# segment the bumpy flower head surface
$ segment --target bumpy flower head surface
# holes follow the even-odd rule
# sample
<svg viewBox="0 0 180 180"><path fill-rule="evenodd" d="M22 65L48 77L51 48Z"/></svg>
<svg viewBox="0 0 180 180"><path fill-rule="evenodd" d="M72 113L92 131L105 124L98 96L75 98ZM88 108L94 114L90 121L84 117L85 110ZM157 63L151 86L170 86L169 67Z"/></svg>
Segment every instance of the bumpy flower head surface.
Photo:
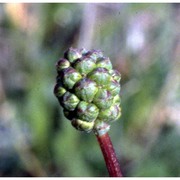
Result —
<svg viewBox="0 0 180 180"><path fill-rule="evenodd" d="M112 64L109 58L103 55L102 51L98 50L92 50L88 51L83 48L81 49L76 49L70 48L64 53L64 57L57 62L56 67L58 75L57 74L56 84L54 88L54 93L63 109L64 114L66 118L70 120L72 125L77 129L83 131L89 132L96 128L97 124L104 122L108 124L120 118L121 113L120 102L120 84L119 84L121 77L118 71L113 69Z"/></svg>

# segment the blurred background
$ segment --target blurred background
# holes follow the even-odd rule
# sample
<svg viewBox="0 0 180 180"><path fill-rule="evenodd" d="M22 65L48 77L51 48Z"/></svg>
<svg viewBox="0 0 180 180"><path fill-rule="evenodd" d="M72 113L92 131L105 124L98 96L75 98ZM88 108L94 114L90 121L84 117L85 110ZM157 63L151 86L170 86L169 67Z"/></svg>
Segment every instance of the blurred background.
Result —
<svg viewBox="0 0 180 180"><path fill-rule="evenodd" d="M108 177L108 173L99 147L93 134L88 134L76 131L62 114L62 110L53 93L56 76L55 64L67 48L72 47L76 48L83 47L87 49L99 49L104 51L104 55L110 57L114 67L121 72L121 98L122 115L119 120L111 125L110 135L122 169L124 176L139 177L180 176L180 4L162 4L102 3L66 4L46 3L42 4L21 3L17 4L0 4L0 176L24 176L33 177L37 176L62 177Z"/></svg>

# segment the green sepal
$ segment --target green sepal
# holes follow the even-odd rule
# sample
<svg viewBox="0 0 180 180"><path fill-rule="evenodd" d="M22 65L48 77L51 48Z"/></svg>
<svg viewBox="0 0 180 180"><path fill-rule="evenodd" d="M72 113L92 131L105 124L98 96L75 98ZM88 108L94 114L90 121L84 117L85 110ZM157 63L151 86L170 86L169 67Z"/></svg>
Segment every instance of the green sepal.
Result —
<svg viewBox="0 0 180 180"><path fill-rule="evenodd" d="M78 97L71 93L67 91L61 98L60 101L61 105L67 110L71 111L75 110L75 109L78 104L80 100L79 101Z"/></svg>
<svg viewBox="0 0 180 180"><path fill-rule="evenodd" d="M56 63L56 66L57 72L61 71L61 70L69 67L70 66L70 62L66 59L62 58Z"/></svg>
<svg viewBox="0 0 180 180"><path fill-rule="evenodd" d="M62 77L63 85L68 89L72 89L76 82L78 82L82 77L79 72L78 72L74 69L72 67L68 67L70 68L63 69L61 74L60 76Z"/></svg>
<svg viewBox="0 0 180 180"><path fill-rule="evenodd" d="M98 67L106 68L108 70L112 70L112 64L109 58L107 57L101 57L103 58L99 58L96 64L97 68Z"/></svg>
<svg viewBox="0 0 180 180"><path fill-rule="evenodd" d="M73 119L71 122L72 125L78 130L87 132L91 132L93 129L94 125L94 121L90 122L85 121L78 119Z"/></svg>
<svg viewBox="0 0 180 180"><path fill-rule="evenodd" d="M72 63L76 60L82 57L82 56L78 49L70 48L64 53L64 57L70 61L70 63Z"/></svg>
<svg viewBox="0 0 180 180"><path fill-rule="evenodd" d="M89 58L85 58L87 57L79 59L73 64L75 65L73 65L76 70L81 73L82 76L84 76L90 72L94 69L96 68L96 64Z"/></svg>
<svg viewBox="0 0 180 180"><path fill-rule="evenodd" d="M54 88L54 93L57 98L59 98L66 93L66 89L62 87L63 86L59 83L57 83Z"/></svg>
<svg viewBox="0 0 180 180"><path fill-rule="evenodd" d="M111 77L107 69L99 67L100 68L97 68L88 74L88 78L89 78L97 83L98 86L103 86L107 85L110 81Z"/></svg>
<svg viewBox="0 0 180 180"><path fill-rule="evenodd" d="M88 102L92 102L93 99L98 90L97 84L93 81L87 78L83 78L83 79L76 83L74 87L75 93L81 100Z"/></svg>
<svg viewBox="0 0 180 180"><path fill-rule="evenodd" d="M77 113L77 116L78 118L83 120L86 121L90 122L95 120L97 118L99 111L99 110L94 104L85 102L86 101L80 101L80 102L77 107L76 109Z"/></svg>
<svg viewBox="0 0 180 180"><path fill-rule="evenodd" d="M95 96L93 100L93 102L98 108L102 109L106 109L110 107L112 105L113 101L113 97L111 93L109 93L111 92L105 89L99 89Z"/></svg>
<svg viewBox="0 0 180 180"><path fill-rule="evenodd" d="M119 106L117 105L113 105L108 109L104 110L100 110L98 117L98 119L103 120L105 122L114 121L118 119L121 115L121 110Z"/></svg>

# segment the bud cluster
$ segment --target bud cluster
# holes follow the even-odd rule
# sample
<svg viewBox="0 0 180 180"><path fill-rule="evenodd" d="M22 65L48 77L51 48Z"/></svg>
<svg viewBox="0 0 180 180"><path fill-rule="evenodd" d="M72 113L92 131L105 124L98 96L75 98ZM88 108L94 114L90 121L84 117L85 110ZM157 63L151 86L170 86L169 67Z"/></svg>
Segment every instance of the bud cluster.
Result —
<svg viewBox="0 0 180 180"><path fill-rule="evenodd" d="M94 50L88 51L84 48L78 49L69 48L64 54L64 57L59 60L56 65L57 73L56 84L54 88L54 93L63 108L64 114L66 118L70 120L72 125L79 130L88 132L92 131L99 122L104 122L108 123L116 120L120 117L121 113L120 104L120 84L119 84L121 77L119 72L113 69L110 59L108 57L104 57L102 51L98 50Z"/></svg>

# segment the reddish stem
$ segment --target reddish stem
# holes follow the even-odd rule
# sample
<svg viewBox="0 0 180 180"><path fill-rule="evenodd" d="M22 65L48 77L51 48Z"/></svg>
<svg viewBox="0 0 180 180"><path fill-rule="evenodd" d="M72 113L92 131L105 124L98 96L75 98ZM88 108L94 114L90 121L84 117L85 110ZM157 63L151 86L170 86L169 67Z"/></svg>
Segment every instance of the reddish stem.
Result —
<svg viewBox="0 0 180 180"><path fill-rule="evenodd" d="M121 174L120 166L117 159L112 143L110 138L107 132L101 135L100 134L96 134L97 139L99 144L104 157L109 174L110 177L122 177L122 172Z"/></svg>

